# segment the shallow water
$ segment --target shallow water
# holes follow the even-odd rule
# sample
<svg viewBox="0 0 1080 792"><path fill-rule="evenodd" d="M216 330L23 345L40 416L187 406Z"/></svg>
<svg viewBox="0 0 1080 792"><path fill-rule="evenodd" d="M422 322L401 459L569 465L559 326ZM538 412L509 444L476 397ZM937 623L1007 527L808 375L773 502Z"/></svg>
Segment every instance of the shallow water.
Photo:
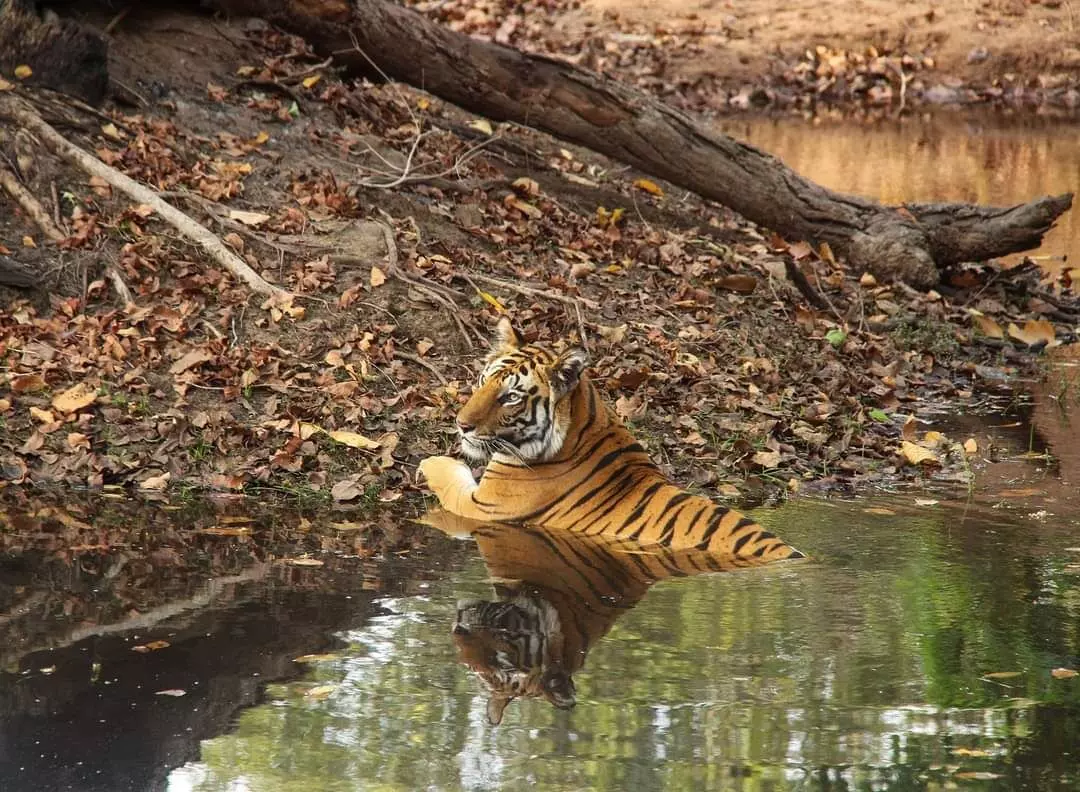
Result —
<svg viewBox="0 0 1080 792"><path fill-rule="evenodd" d="M757 790L846 789L1075 789L1080 783L1080 678L1053 678L1055 668L1080 668L1080 534L1076 512L1033 519L1030 505L1001 497L930 501L924 493L853 503L800 500L755 515L815 560L662 580L649 587L640 565L666 563L684 573L706 563L697 556L664 559L558 541L559 555L542 550L542 537L495 533L478 544L432 534L428 550L363 559L319 555L323 566L281 564L246 538L181 529L182 515L155 512L147 525L174 523L185 564L154 568L167 542L130 550L121 570L90 553L69 564L3 553L5 663L0 676L0 789L12 792L51 790L168 790L172 792L397 789L734 789ZM578 596L562 620L579 619L588 644L583 669L572 670L578 706L562 711L540 697L510 701L499 726L489 724L486 688L462 662L451 633L461 599L497 600L491 577L505 588L522 579L553 602L568 588ZM16 522L32 545L51 530L52 520ZM338 520L305 525L302 542L344 525ZM283 538L290 518L282 516L270 534ZM146 652L131 651L156 639L170 645ZM278 547L279 555L298 559L297 547ZM164 584L172 605L155 600Z"/></svg>
<svg viewBox="0 0 1080 792"><path fill-rule="evenodd" d="M754 117L728 119L719 124L722 131L772 153L801 174L828 187L889 203L955 201L1008 206L1044 196L1080 191L1080 139L1075 122L1027 117L1022 120L991 116L982 118L945 113L869 122L834 120L802 121L788 117L773 119ZM1067 213L1034 253L1051 270L1061 267L1061 257L1080 250L1080 220L1075 209Z"/></svg>

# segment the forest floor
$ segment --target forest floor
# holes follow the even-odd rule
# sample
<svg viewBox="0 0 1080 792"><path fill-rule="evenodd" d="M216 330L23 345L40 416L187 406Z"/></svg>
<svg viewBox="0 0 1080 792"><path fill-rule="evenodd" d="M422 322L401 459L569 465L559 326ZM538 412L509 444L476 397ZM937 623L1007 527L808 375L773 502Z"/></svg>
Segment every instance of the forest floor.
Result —
<svg viewBox="0 0 1080 792"><path fill-rule="evenodd" d="M300 41L250 20L225 20L134 7L112 31L110 61L115 94L103 112L64 134L111 166L152 187L213 230L266 279L296 294L291 310L269 304L238 284L147 208L39 150L25 164L67 237L58 252L26 217L0 196L0 253L52 269L49 291L4 293L1 312L0 473L5 481L123 487L150 493L213 490L235 493L278 491L308 502L361 508L420 495L416 463L454 448L453 415L469 391L495 321L507 312L530 340L585 342L592 355L591 373L617 410L675 480L719 497L765 499L814 487L831 491L925 479L962 483L990 450L980 438L924 432L934 414L1001 409L1019 378L1038 376L1040 348L1071 339L1069 278L1046 285L1033 265L1007 271L972 265L948 274L939 290L923 294L846 270L828 253L754 227L729 211L596 155L526 129L494 125L405 86L344 83ZM834 67L868 75L865 88L836 95L853 110L881 105L881 92L899 79L916 96L904 73L927 71L984 90L991 71L968 71L962 36L934 44L937 21L908 25L897 12L878 19L910 34L891 44L875 30L846 29L834 3L832 35L797 36L783 14L763 22L764 3L740 3L738 13L688 5L659 29L656 6L614 15L602 2L561 10L552 3L501 5L442 1L429 13L461 29L545 52L553 31L589 30L570 55L691 108L713 110L755 104L738 97L788 91L806 108L824 96L815 83L785 82L783 66L846 54ZM1014 24L1043 35L1043 19L1074 44L1068 4L1023 4ZM1048 63L1033 46L1020 82L1051 105L1066 94L1037 87ZM715 62L699 39L716 24L724 31L716 43L741 42ZM135 297L125 306L105 269L112 268ZM539 35L532 5L558 15ZM1013 26L1014 16L968 15ZM699 79L703 62L721 79Z"/></svg>

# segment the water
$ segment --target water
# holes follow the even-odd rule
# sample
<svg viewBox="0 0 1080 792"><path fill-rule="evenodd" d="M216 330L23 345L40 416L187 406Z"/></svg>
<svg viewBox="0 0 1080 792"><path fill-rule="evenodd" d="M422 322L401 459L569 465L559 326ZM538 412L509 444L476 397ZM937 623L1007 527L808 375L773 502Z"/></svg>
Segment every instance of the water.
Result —
<svg viewBox="0 0 1080 792"><path fill-rule="evenodd" d="M1080 191L1080 139L1075 122L1027 117L1021 120L987 115L983 118L945 113L890 121L826 120L804 122L788 117L773 119L754 117L728 119L719 124L720 130L774 154L799 173L827 187L888 203L958 201L993 205L1014 205L1046 195ZM1075 209L1065 214L1037 251L1031 252L1052 270L1061 266L1061 257L1080 250L1080 220Z"/></svg>

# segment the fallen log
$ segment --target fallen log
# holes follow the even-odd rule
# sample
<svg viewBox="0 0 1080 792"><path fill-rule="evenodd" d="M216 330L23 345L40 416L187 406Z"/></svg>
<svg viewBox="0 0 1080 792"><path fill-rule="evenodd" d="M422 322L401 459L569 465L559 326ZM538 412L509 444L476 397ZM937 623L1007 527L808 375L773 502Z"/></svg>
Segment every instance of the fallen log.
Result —
<svg viewBox="0 0 1080 792"><path fill-rule="evenodd" d="M716 201L792 241L826 242L857 271L869 271L882 280L899 279L924 289L939 282L939 269L962 261L983 260L1037 247L1057 218L1071 206L1072 194L1043 198L1010 208L993 208L962 204L913 204L894 208L826 189L798 175L774 156L734 139L640 91L572 65L461 35L387 0L212 0L212 5L231 15L260 17L303 38L351 75L371 75L373 63L390 78L406 82L489 119L526 125L589 148Z"/></svg>

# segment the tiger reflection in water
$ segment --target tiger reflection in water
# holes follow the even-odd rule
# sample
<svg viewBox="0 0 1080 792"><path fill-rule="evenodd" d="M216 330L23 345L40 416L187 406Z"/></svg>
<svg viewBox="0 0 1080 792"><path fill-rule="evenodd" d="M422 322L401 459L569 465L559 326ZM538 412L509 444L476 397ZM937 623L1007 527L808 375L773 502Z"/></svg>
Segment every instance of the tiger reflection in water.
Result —
<svg viewBox="0 0 1080 792"><path fill-rule="evenodd" d="M486 714L491 724L499 724L509 703L516 698L544 698L559 709L570 709L577 703L573 675L582 668L589 649L610 630L617 618L637 605L652 584L666 578L721 572L761 565L756 559L692 549L678 550L605 536L587 536L560 529L477 522L435 509L422 521L458 538L472 537L476 541L491 578L497 600L464 600L458 603L452 635L460 660L479 676L490 695Z"/></svg>

